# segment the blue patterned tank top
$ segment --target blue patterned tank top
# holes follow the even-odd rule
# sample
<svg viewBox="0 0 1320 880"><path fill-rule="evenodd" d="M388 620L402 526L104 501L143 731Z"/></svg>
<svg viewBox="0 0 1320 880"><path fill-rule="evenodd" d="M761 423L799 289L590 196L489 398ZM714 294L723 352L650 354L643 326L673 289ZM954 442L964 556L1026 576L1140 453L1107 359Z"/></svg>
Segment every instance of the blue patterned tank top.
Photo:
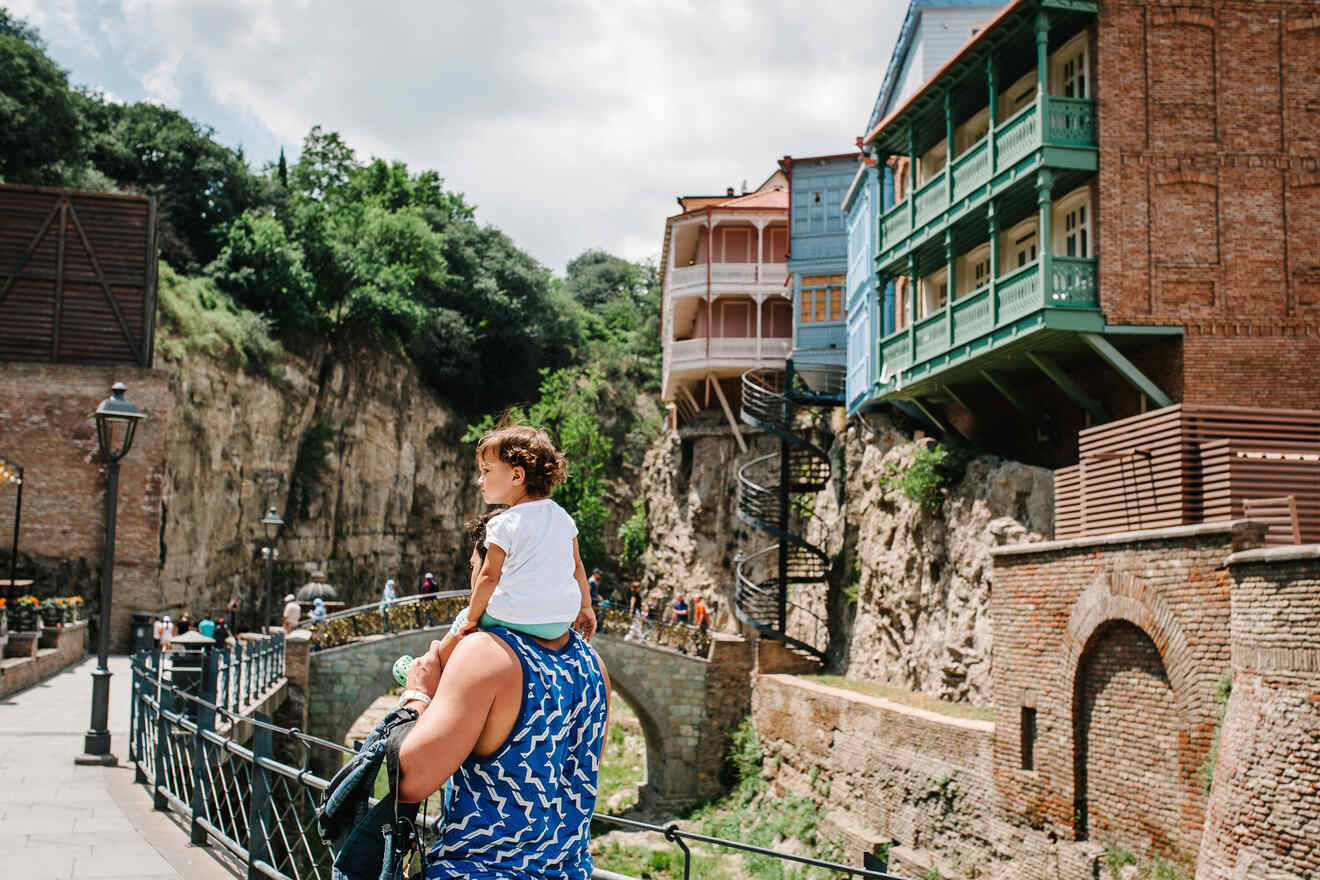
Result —
<svg viewBox="0 0 1320 880"><path fill-rule="evenodd" d="M427 855L427 878L589 878L594 864L588 851L590 819L594 810L607 707L603 674L593 650L574 632L560 650L547 649L524 634L498 627L487 630L507 643L519 658L523 672L522 705L509 739L486 759L470 756L453 775L453 788L440 838Z"/></svg>

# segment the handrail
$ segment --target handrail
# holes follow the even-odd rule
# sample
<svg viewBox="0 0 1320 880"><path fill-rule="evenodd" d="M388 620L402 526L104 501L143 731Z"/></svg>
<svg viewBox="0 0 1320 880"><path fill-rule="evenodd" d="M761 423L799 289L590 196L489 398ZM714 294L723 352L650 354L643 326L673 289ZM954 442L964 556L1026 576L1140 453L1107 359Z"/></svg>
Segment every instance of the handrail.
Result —
<svg viewBox="0 0 1320 880"><path fill-rule="evenodd" d="M311 745L351 756L353 749L267 720L231 712L209 696L215 681L216 654L207 649L201 668L202 695L160 677L163 669L150 667L146 653L138 653L132 665L132 699L129 750L137 782L146 785L158 810L174 811L190 821L190 839L196 845L217 842L248 867L248 876L264 875L275 880L327 880L336 853L315 831L315 804L329 782L307 769ZM832 870L844 875L883 880L907 880L899 876L687 831L673 823L662 827L594 811L591 819L661 834L683 852L684 878L691 879L691 854L685 840ZM254 727L253 745L248 748L213 730L216 715ZM298 767L275 759L274 735L290 738L303 747L304 766ZM417 828L423 851L427 851L439 835L439 818L424 814ZM600 868L594 876L607 880L622 876Z"/></svg>
<svg viewBox="0 0 1320 880"><path fill-rule="evenodd" d="M462 597L470 594L470 590L453 590L427 594L418 594L399 597L387 604L392 608L415 603L431 599ZM326 622L348 617L374 609L378 610L381 605L379 600L350 608L341 609L326 616Z"/></svg>

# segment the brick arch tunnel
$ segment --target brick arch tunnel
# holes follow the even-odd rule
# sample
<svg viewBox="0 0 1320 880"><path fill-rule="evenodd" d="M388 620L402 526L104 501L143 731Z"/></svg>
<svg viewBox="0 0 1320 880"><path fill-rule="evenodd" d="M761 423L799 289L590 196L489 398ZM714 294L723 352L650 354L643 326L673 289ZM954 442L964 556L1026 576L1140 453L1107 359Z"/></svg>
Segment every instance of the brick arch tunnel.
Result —
<svg viewBox="0 0 1320 880"><path fill-rule="evenodd" d="M720 771L728 739L741 720L750 714L753 655L748 642L736 636L715 634L707 658L694 657L666 648L602 633L592 642L609 672L612 686L639 716L646 743L647 780L639 794L642 803L669 808L692 805L721 792ZM301 714L302 730L339 743L366 709L393 686L390 669L399 654L421 655L445 629L437 627L352 643L311 654L305 632L291 634L286 644L286 670ZM315 761L333 759L328 753L313 760L313 769L324 776L334 772L334 766L319 766Z"/></svg>

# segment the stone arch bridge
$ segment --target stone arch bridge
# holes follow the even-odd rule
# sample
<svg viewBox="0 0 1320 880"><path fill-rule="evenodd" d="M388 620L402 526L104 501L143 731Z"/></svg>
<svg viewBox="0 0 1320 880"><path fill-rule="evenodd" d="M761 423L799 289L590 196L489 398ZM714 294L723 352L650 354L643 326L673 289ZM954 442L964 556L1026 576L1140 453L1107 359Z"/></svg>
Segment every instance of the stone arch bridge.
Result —
<svg viewBox="0 0 1320 880"><path fill-rule="evenodd" d="M606 622L592 643L606 666L614 690L636 711L645 737L647 778L639 794L643 802L660 807L682 807L708 798L721 792L720 771L729 736L751 709L751 679L754 657L750 643L735 635L713 634L703 657L653 642L628 639L617 618ZM399 654L421 655L448 625L361 636L332 647L313 650L314 634L304 630L293 633L286 641L286 666L295 718L305 732L341 743L354 723L371 704L394 685L390 668ZM328 776L335 768L316 766L312 768Z"/></svg>

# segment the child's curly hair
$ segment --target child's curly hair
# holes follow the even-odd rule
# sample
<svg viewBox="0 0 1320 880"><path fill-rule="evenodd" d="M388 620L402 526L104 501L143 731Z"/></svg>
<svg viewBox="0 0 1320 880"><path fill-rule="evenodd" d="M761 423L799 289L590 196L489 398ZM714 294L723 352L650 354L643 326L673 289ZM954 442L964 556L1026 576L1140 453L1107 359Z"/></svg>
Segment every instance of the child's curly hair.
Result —
<svg viewBox="0 0 1320 880"><path fill-rule="evenodd" d="M524 469L526 491L533 497L549 497L555 486L567 479L567 465L565 457L555 447L548 435L544 431L528 426L512 425L497 428L486 434L477 444L476 455L478 462L488 450L498 459L513 467L520 467Z"/></svg>

